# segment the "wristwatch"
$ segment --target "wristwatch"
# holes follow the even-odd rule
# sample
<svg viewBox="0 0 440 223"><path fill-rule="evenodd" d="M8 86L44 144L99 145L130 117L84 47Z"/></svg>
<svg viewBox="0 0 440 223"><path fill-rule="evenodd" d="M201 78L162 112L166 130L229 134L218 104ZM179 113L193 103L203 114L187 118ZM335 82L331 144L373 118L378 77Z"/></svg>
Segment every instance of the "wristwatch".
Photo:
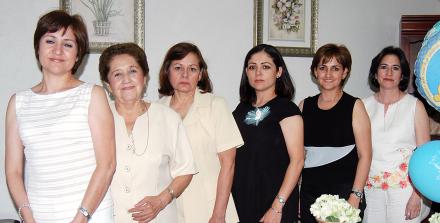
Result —
<svg viewBox="0 0 440 223"><path fill-rule="evenodd" d="M354 188L353 187L351 193L352 193L356 196L361 200L362 200L364 195L363 192Z"/></svg>
<svg viewBox="0 0 440 223"><path fill-rule="evenodd" d="M90 220L91 216L87 210L87 209L83 207L79 207L78 210L81 214L85 216L87 220Z"/></svg>

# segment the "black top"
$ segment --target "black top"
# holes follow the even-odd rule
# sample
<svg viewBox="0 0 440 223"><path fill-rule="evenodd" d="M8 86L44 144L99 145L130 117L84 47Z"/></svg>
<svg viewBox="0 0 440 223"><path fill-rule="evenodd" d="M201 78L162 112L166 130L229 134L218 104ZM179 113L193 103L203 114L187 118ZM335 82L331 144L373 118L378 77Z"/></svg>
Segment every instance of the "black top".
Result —
<svg viewBox="0 0 440 223"><path fill-rule="evenodd" d="M318 107L318 100L319 94L313 97L309 97L304 100L303 107L304 133L304 146L323 147L342 147L355 144L355 141L352 124L353 110L357 98L354 97L344 92L340 100L331 109L323 110ZM322 180L328 180L340 182L348 182L352 184L355 177L358 159L355 147L349 154L341 159L325 165L312 168L305 168L303 171L303 183L322 183Z"/></svg>
<svg viewBox="0 0 440 223"><path fill-rule="evenodd" d="M240 222L258 222L263 215L271 206L273 201L276 197L283 181L285 173L290 161L280 123L284 118L301 114L299 108L292 102L287 99L279 97L276 97L257 109L250 104L246 103L240 103L235 110L233 114L238 126L244 141L244 146L237 150L235 170L232 192L240 220ZM287 200L286 204L283 209L283 215L282 222L292 222L297 219L297 213L298 207L293 204L293 197L298 195L297 189Z"/></svg>
<svg viewBox="0 0 440 223"><path fill-rule="evenodd" d="M336 105L327 110L319 109L318 104L319 94L315 96L306 98L303 104L304 136L304 145L314 147L342 147L351 145L355 145L355 141L352 124L353 110L357 98L354 97L344 92L341 98ZM353 150L343 157L333 162L320 166L308 168L304 168L302 173L301 200L301 222L308 223L312 223L316 222L314 217L310 214L310 206L321 194L328 194L339 195L340 198L348 199L354 182L358 160L356 145Z"/></svg>

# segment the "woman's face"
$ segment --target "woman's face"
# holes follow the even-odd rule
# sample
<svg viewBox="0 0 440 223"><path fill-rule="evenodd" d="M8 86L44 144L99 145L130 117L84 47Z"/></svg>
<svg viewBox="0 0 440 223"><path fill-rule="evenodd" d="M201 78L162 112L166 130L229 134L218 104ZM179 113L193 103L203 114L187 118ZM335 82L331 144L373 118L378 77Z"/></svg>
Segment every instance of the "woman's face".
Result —
<svg viewBox="0 0 440 223"><path fill-rule="evenodd" d="M120 54L122 55L117 55L112 58L109 65L109 72L107 77L109 86L108 87L114 97L116 102L126 103L127 102L134 102L138 101L142 98L146 79L142 70L142 69L137 62L133 57L127 54Z"/></svg>
<svg viewBox="0 0 440 223"><path fill-rule="evenodd" d="M201 79L201 70L199 66L199 60L194 53L188 53L183 59L179 60L175 60L171 62L169 69L169 77L170 83L173 88L175 92L182 93L191 93L196 91L198 81Z"/></svg>
<svg viewBox="0 0 440 223"><path fill-rule="evenodd" d="M263 92L268 91L275 92L276 83L276 79L280 77L282 73L282 67L276 67L276 66L272 58L264 51L260 51L252 55L249 60L247 64L246 70L246 74L249 82L249 85L254 88L256 92Z"/></svg>
<svg viewBox="0 0 440 223"><path fill-rule="evenodd" d="M77 56L78 50L76 39L70 27L69 27L65 33L63 28L53 33L47 33L42 36L39 42L39 48L38 52L40 65L41 64L43 73L59 75L62 74L71 74L72 69L74 65L77 60Z"/></svg>
<svg viewBox="0 0 440 223"><path fill-rule="evenodd" d="M342 87L341 82L346 78L348 71L348 69L343 67L335 58L331 58L328 62L324 63L322 59L321 62L320 62L314 72L315 74L316 79L321 90L329 90L327 91L336 90L340 90Z"/></svg>
<svg viewBox="0 0 440 223"><path fill-rule="evenodd" d="M399 58L395 55L391 54L384 56L379 65L377 71L376 77L380 87L380 89L398 89L400 81L401 81L402 77L402 72Z"/></svg>

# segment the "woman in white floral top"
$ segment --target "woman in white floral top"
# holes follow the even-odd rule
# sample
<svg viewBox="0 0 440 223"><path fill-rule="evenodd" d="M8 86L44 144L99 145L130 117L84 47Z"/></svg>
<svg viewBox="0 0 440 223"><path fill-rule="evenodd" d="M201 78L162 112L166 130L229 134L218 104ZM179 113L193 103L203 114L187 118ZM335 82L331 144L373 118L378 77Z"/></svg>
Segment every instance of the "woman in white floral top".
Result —
<svg viewBox="0 0 440 223"><path fill-rule="evenodd" d="M363 100L371 122L373 157L369 175L365 189L365 194L367 205L363 222L385 223L421 222L429 212L429 208L425 203L419 192L414 189L408 177L408 163L414 150L417 146L425 143L430 140L428 116L422 103L413 96L403 92L407 89L410 75L410 68L403 52L400 48L390 46L383 49L372 61L369 74L370 88L377 93Z"/></svg>

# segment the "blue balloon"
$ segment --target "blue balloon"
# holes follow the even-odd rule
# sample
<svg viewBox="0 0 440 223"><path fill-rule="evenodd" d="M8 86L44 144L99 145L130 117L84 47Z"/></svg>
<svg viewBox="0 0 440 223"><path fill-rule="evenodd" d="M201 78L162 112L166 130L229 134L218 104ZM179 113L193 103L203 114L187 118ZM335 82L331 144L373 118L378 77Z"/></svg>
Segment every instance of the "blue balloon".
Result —
<svg viewBox="0 0 440 223"><path fill-rule="evenodd" d="M423 194L427 198L431 200L436 202L440 202L440 140L429 142L418 147L413 153L409 163L409 175L413 184L419 192Z"/></svg>
<svg viewBox="0 0 440 223"><path fill-rule="evenodd" d="M420 50L417 57L414 68L414 73L416 77L415 83L419 92L421 96L423 96L430 105L437 110L440 111L440 77L439 73L440 65L440 20L434 26L428 33L425 37Z"/></svg>

